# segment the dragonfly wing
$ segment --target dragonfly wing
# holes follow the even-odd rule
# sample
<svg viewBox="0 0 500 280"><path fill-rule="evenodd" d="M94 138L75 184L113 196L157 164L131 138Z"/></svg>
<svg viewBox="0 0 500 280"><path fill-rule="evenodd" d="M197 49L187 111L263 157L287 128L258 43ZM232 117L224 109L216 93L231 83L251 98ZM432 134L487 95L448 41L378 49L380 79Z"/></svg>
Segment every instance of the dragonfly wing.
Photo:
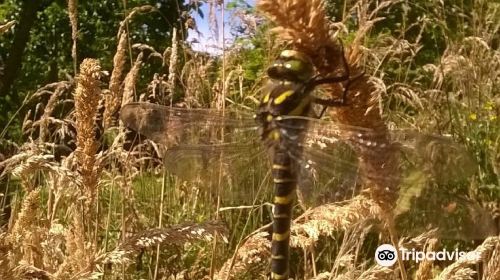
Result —
<svg viewBox="0 0 500 280"><path fill-rule="evenodd" d="M221 199L221 203L225 206L232 205L251 205L255 199L264 201L268 200L264 197L269 194L269 188L262 188L270 183L268 179L270 174L267 153L260 143L255 143L255 145L247 144L224 143L222 144L187 146L177 146L167 150L164 157L165 169L182 180L188 182L192 186L209 191Z"/></svg>
<svg viewBox="0 0 500 280"><path fill-rule="evenodd" d="M304 122L294 122L294 119L305 119L302 117L283 117L278 126L283 130L281 134L291 156L298 163L299 171L299 194L307 206L316 206L323 203L347 200L360 192L360 185L361 179L367 179L367 173L360 172L363 165L358 156L359 147L363 146L358 139L361 134L365 136L370 132L375 138L380 136L367 129L349 126L307 118L310 122L302 126L296 124ZM378 178L386 181L390 178L387 176L381 176L377 173L373 173L372 179ZM294 137L300 133L303 138ZM391 178L398 178L396 175Z"/></svg>
<svg viewBox="0 0 500 280"><path fill-rule="evenodd" d="M250 115L243 112L229 110L224 112L208 109L192 109L174 108L148 103L132 103L124 106L121 111L121 119L126 125L140 134L158 143L166 149L162 155L166 170L183 181L187 181L210 190L216 190L220 195L221 191L229 192L222 199L232 199L231 203L238 203L238 198L252 198L250 190L243 190L237 187L245 180L253 180L260 183L268 172L267 156L258 136L258 126Z"/></svg>
<svg viewBox="0 0 500 280"><path fill-rule="evenodd" d="M350 146L343 142L339 142L335 145L331 145L320 150L313 146L300 144L296 147L292 149L288 149L290 154L298 164L299 174L299 181L298 188L302 201L308 206L315 206L326 203L346 200L351 198L359 192L360 178L358 159L354 150Z"/></svg>
<svg viewBox="0 0 500 280"><path fill-rule="evenodd" d="M194 109L176 108L149 103L130 103L123 106L120 113L120 117L123 123L128 127L142 135L166 147L170 147L178 145L188 145L218 143L224 141L224 136L234 134L235 131L256 131L257 125L251 116L245 113L237 111L223 111L208 109Z"/></svg>
<svg viewBox="0 0 500 280"><path fill-rule="evenodd" d="M417 196L412 196L408 194L402 194L399 199L396 211L396 220L395 224L398 232L404 235L417 235L423 233L428 230L436 228L439 234L443 239L460 240L480 240L498 234L498 230L493 216L477 202L470 199L465 195L456 193L446 193L442 191L436 191L433 189L426 189ZM399 209L401 204L401 200L406 200L404 212Z"/></svg>
<svg viewBox="0 0 500 280"><path fill-rule="evenodd" d="M477 170L477 163L472 156L463 145L457 143L448 137L401 130L401 131L391 131L391 141L399 143L402 150L407 159L412 160L415 165L419 166L419 169L428 174L427 177L439 184L456 183L469 179Z"/></svg>
<svg viewBox="0 0 500 280"><path fill-rule="evenodd" d="M453 239L476 239L494 235L497 230L492 216L468 197L470 184L466 181L475 173L476 164L465 148L446 137L424 134L411 131L387 131L377 132L362 128L339 125L330 122L310 120L303 141L293 149L289 149L296 160L303 166L301 174L308 178L301 180L306 187L311 186L313 198L320 199L319 203L340 201L359 193L364 183L378 183L383 186L394 184L399 190L399 197L395 206L398 217L399 233L407 235L417 235L431 228L440 228L442 237ZM294 129L292 124L285 129Z"/></svg>
<svg viewBox="0 0 500 280"><path fill-rule="evenodd" d="M164 161L167 170L181 178L187 181L194 181L198 178L214 178L218 174L225 176L230 176L234 174L240 174L244 168L250 169L255 165L262 164L262 158L266 157L264 149L257 143L254 144L224 143L223 144L205 145L197 145L193 146L185 145L177 146L170 149L165 152Z"/></svg>

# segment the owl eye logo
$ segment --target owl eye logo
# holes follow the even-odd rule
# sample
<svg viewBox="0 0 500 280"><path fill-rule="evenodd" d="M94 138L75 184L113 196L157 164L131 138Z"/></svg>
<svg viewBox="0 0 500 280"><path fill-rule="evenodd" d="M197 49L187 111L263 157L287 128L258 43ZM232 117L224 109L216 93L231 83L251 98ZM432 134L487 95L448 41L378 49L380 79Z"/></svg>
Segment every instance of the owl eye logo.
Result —
<svg viewBox="0 0 500 280"><path fill-rule="evenodd" d="M384 244L380 246L376 249L375 256L376 263L382 266L388 267L393 265L396 263L398 255L396 250L395 247L389 244Z"/></svg>
<svg viewBox="0 0 500 280"><path fill-rule="evenodd" d="M377 254L379 260L393 260L395 257L395 253L390 250L385 250L378 252L378 256Z"/></svg>

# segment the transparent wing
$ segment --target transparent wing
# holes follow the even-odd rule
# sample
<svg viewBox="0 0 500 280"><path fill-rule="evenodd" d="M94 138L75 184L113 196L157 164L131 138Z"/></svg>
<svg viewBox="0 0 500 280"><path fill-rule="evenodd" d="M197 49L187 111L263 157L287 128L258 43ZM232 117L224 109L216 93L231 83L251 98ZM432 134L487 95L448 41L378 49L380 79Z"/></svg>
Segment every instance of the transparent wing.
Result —
<svg viewBox="0 0 500 280"><path fill-rule="evenodd" d="M175 175L182 180L192 182L206 190L216 191L220 194L224 193L226 200L232 199L231 204L235 204L241 202L243 198L252 198L252 192L256 190L239 186L256 185L260 185L269 172L267 163L268 159L267 154L259 139L258 132L258 127L252 116L243 112L228 110L224 112L210 109L193 109L175 108L147 103L132 103L124 106L121 111L121 119L125 125L145 137L159 144L164 150L162 156L166 170Z"/></svg>
<svg viewBox="0 0 500 280"><path fill-rule="evenodd" d="M231 142L234 138L235 132L254 133L257 129L256 123L250 115L243 112L228 110L224 111L209 109L194 109L176 108L149 103L129 103L122 107L120 114L121 119L125 125L142 135L154 141L167 147L171 147L179 145L215 144L224 142L226 143Z"/></svg>
<svg viewBox="0 0 500 280"><path fill-rule="evenodd" d="M132 103L124 106L121 111L121 119L125 125L142 135L150 139L166 148L164 159L168 170L182 178L188 180L203 174L214 174L209 172L221 166L215 162L217 161L225 165L234 164L236 159L250 161L252 154L257 155L262 153L258 139L256 123L251 116L242 112L229 111L223 112L218 110L204 109L193 109L175 108L148 103Z"/></svg>
<svg viewBox="0 0 500 280"><path fill-rule="evenodd" d="M324 168L319 163L327 165L334 161L339 163L339 169L351 169L355 167L363 169L363 175L366 179L379 180L385 178L398 177L410 170L424 171L428 179L440 183L458 182L468 178L474 174L477 169L477 164L474 159L464 146L455 142L448 137L426 134L408 130L383 130L377 131L366 128L337 124L333 122L319 120L311 118L286 116L281 118L282 134L290 145L301 145L298 149L291 150L299 152L293 156L302 161L310 160L317 163L317 168ZM285 131L300 130L305 132L300 144L294 144L298 140L287 135L296 135ZM307 127L299 127L294 124L295 119L308 119ZM395 157L397 161L397 166L393 161ZM369 165L374 165L372 170Z"/></svg>
<svg viewBox="0 0 500 280"><path fill-rule="evenodd" d="M392 189L400 190L396 208L399 214L398 221L401 234L418 234L433 227L440 227L444 237L464 239L476 239L491 235L494 230L491 217L466 196L468 189L467 179L475 172L476 164L464 148L445 137L430 135L409 131L375 131L364 128L341 125L331 122L307 118L307 126L297 124L302 117L283 117L277 122L290 155L297 161L299 169L299 187L303 202L309 206L348 199L361 191L361 186L373 184ZM144 103L134 103L124 106L121 112L121 119L127 126L167 148L164 159L167 170L185 180L194 181L229 192L232 204L238 204L245 198L251 200L260 190L254 186L268 186L269 168L267 152L260 142L257 125L249 114L229 111L225 112L207 109L184 109ZM296 135L302 135L303 139L298 139Z"/></svg>
<svg viewBox="0 0 500 280"><path fill-rule="evenodd" d="M454 142L450 138L404 130L379 132L363 128L342 125L309 118L308 129L295 127L293 120L299 117L284 117L281 126L285 130L304 129L304 137L299 145L296 138L286 136L295 134L283 132L283 137L288 140L289 145L300 147L288 149L301 168L301 195L304 202L312 206L320 204L344 200L352 197L361 191L361 186L376 186L398 191L398 199L395 205L400 234L416 235L432 228L439 228L443 237L453 239L481 239L498 233L493 217L476 202L469 198L470 191L470 180L477 168L476 162L463 146Z"/></svg>

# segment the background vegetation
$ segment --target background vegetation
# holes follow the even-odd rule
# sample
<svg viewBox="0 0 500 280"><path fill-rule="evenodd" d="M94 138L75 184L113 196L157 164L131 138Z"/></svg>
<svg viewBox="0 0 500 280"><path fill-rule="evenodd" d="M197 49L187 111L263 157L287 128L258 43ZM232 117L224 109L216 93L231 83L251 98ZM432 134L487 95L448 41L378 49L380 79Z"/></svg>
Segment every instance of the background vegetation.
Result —
<svg viewBox="0 0 500 280"><path fill-rule="evenodd" d="M150 141L135 143L117 119L121 104L141 100L186 107L233 108L245 110L254 108L265 79L265 69L284 47L269 30L275 25L242 0L223 3L233 14L235 20L227 26L236 40L216 54L194 50L186 35L189 30L197 30L193 16L202 4L215 12L204 15L212 29L222 28L217 23L219 1L126 0L122 1L24 1L0 0L0 84L1 162L0 203L2 210L0 236L0 279L254 279L262 277L268 269L267 233L256 230L270 222L270 191L260 175L256 180L213 182L203 179L187 182L165 171L158 155L159 147ZM467 147L477 161L475 173L466 184L469 200L490 213L497 223L500 192L500 97L499 93L500 53L500 5L494 1L369 1L328 1L324 6L349 54L351 45L362 45L361 65L377 93L376 110L380 110L388 126L450 136ZM296 221L292 270L297 279L389 279L401 277L397 269L374 266L373 251L377 244L388 243L384 230L368 230L369 217L378 217L370 201L356 200L346 205L326 205L311 209ZM473 249L480 253L480 259L468 262L407 264L407 279L500 279L500 248L498 237L466 242L441 243L430 229L416 239L401 241L400 246L431 250L446 246ZM364 32L363 40L358 43L356 35Z"/></svg>

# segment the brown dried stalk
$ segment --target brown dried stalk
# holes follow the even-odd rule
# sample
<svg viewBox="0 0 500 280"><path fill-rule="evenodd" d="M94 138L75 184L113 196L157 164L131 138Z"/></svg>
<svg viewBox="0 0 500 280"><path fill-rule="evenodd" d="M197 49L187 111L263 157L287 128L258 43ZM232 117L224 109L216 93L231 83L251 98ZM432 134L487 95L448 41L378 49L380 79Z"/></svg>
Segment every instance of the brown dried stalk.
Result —
<svg viewBox="0 0 500 280"><path fill-rule="evenodd" d="M74 70L75 76L77 73L77 49L78 27L78 20L77 13L78 1L76 0L68 0L68 12L71 26L72 34L72 39L73 43L72 46L72 55L74 66Z"/></svg>
<svg viewBox="0 0 500 280"><path fill-rule="evenodd" d="M128 23L136 14L149 13L157 10L154 6L148 5L142 5L144 6L135 7L131 10L129 14L120 22L120 26L117 34L121 35L121 34L125 33L125 29Z"/></svg>
<svg viewBox="0 0 500 280"><path fill-rule="evenodd" d="M175 89L176 73L178 61L178 49L177 32L176 28L173 28L172 35L172 44L170 56L169 67L168 72L167 91L170 95L170 103L172 103L173 93L174 95ZM164 102L166 101L165 99Z"/></svg>
<svg viewBox="0 0 500 280"><path fill-rule="evenodd" d="M1 34L7 31L12 27L14 26L16 22L13 20L11 21L10 21L4 24L0 25L0 34Z"/></svg>
<svg viewBox="0 0 500 280"><path fill-rule="evenodd" d="M144 56L144 52L141 52L137 57L135 63L127 74L124 80L124 86L123 95L121 103L123 105L134 101L135 91L135 87L140 68L142 64L142 60Z"/></svg>
<svg viewBox="0 0 500 280"><path fill-rule="evenodd" d="M107 128L112 125L113 121L113 116L117 111L120 107L120 103L122 100L122 92L120 91L121 83L122 82L121 78L123 74L126 61L126 57L128 42L128 33L124 32L120 35L116 53L115 53L113 60L113 68L110 79L109 86L109 93L105 97L105 110L103 115L104 123L104 128Z"/></svg>
<svg viewBox="0 0 500 280"><path fill-rule="evenodd" d="M259 233L252 235L245 241L241 247L236 250L235 256L225 262L224 264L215 277L219 280L234 279L240 279L244 276L252 276L256 280L260 274L265 271L268 265L268 260L271 256L270 251L269 233L265 232L259 232Z"/></svg>
<svg viewBox="0 0 500 280"><path fill-rule="evenodd" d="M99 62L94 59L85 59L80 66L80 73L78 77L75 93L75 113L77 136L77 148L75 152L78 168L82 177L83 182L87 192L87 196L93 199L96 193L98 174L98 168L96 160L96 154L99 144L96 140L95 125L99 100L101 97L101 92L99 79L101 74L101 68Z"/></svg>
<svg viewBox="0 0 500 280"><path fill-rule="evenodd" d="M129 238L114 250L101 258L103 263L117 264L130 263L133 259L133 255L144 249L152 249L161 244L180 245L184 245L187 243L197 241L212 241L216 234L220 236L225 240L227 230L220 222L212 221L200 224L192 224L194 223L172 226L168 228L149 229L139 233L134 236Z"/></svg>
<svg viewBox="0 0 500 280"><path fill-rule="evenodd" d="M485 262L495 249L497 249L500 243L500 237L496 236L488 238L479 246L473 251L467 253L465 257L448 266L434 279L438 280L461 279L470 279L476 273L469 267L475 265L476 265L482 262Z"/></svg>
<svg viewBox="0 0 500 280"><path fill-rule="evenodd" d="M354 198L344 205L334 204L326 204L309 210L300 217L295 220L291 230L292 233L290 245L293 247L308 248L316 244L320 236L331 236L336 232L348 229L359 223L372 219L381 217L380 209L375 203L361 195Z"/></svg>
<svg viewBox="0 0 500 280"><path fill-rule="evenodd" d="M415 277L416 280L422 280L431 279L433 274L432 272L433 268L433 262L434 261L425 259L425 260L420 263L419 264ZM433 239L428 240L425 247L424 251L427 252L431 252L436 251L438 240L435 238L431 238Z"/></svg>

